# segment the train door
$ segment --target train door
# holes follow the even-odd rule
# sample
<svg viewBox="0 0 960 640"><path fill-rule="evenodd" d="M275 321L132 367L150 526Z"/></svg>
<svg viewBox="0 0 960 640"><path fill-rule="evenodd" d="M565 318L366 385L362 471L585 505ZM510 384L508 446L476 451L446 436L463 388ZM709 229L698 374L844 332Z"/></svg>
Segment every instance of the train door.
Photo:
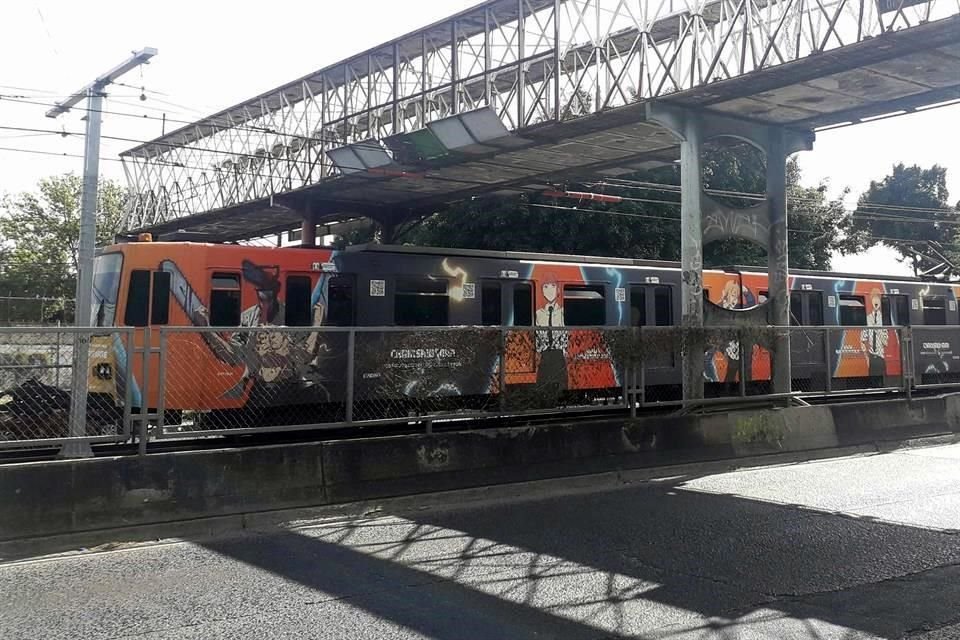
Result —
<svg viewBox="0 0 960 640"><path fill-rule="evenodd" d="M825 362L825 331L821 328L824 324L823 303L823 295L822 291L806 290L790 292L790 324L794 327L804 327L791 332L791 361L794 367L810 367L820 370Z"/></svg>
<svg viewBox="0 0 960 640"><path fill-rule="evenodd" d="M630 284L629 298L631 315L630 326L647 328L644 334L646 340L665 344L664 349L656 349L655 355L647 353L644 361L646 384L668 384L675 376L675 371L679 362L679 354L670 346L673 342L669 328L675 325L673 301L673 287L665 284Z"/></svg>
<svg viewBox="0 0 960 640"><path fill-rule="evenodd" d="M171 273L159 270L134 269L130 272L122 324L134 328L132 364L132 377L135 387L132 394L133 409L156 409L160 404L160 351L159 336L156 330L169 323L171 280Z"/></svg>
<svg viewBox="0 0 960 640"><path fill-rule="evenodd" d="M534 289L532 281L508 281L503 284L501 294L501 325L515 329L505 331L504 341L505 355L505 381L506 385L531 384L536 383L537 373L537 359L534 330Z"/></svg>

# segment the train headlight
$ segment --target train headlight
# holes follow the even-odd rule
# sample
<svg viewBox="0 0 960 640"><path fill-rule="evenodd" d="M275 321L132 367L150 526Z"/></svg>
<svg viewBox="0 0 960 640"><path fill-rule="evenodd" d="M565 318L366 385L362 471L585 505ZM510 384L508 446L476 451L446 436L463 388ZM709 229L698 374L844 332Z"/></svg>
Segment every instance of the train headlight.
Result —
<svg viewBox="0 0 960 640"><path fill-rule="evenodd" d="M103 380L108 380L112 379L112 366L108 363L100 363L95 366L94 371L97 378Z"/></svg>

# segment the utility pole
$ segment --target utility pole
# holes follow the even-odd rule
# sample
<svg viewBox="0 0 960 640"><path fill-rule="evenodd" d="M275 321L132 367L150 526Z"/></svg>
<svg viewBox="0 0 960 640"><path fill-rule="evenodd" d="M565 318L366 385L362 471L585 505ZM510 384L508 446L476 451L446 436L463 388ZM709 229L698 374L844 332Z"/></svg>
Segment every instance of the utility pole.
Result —
<svg viewBox="0 0 960 640"><path fill-rule="evenodd" d="M79 329L90 326L92 315L93 270L96 239L97 196L99 173L99 158L102 103L105 88L129 71L147 63L158 51L154 48L146 47L112 69L97 77L94 81L48 111L45 116L53 119L67 112L81 101L86 100L87 117L86 122L83 178L78 255L78 273L75 309L75 326ZM90 335L78 331L74 337L74 354L72 366L71 402L69 437L80 438L86 435L86 422ZM61 457L89 457L93 454L87 441L71 440L61 448Z"/></svg>

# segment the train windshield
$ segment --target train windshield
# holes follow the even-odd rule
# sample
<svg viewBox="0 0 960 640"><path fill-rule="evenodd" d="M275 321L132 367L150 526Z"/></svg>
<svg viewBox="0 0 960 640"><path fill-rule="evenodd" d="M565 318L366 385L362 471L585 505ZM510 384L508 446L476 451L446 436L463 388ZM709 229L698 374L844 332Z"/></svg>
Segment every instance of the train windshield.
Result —
<svg viewBox="0 0 960 640"><path fill-rule="evenodd" d="M95 258L94 267L91 326L104 327L114 325L123 257L121 253L107 253Z"/></svg>

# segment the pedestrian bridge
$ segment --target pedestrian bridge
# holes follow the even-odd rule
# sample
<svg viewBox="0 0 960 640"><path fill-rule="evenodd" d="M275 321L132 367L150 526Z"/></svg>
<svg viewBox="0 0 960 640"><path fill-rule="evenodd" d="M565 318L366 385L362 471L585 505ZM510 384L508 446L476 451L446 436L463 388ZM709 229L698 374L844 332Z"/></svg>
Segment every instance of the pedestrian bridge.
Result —
<svg viewBox="0 0 960 640"><path fill-rule="evenodd" d="M490 0L478 6L283 85L121 154L133 194L124 229L164 234L184 229L220 241L247 238L292 228L306 218L320 224L364 216L390 225L453 201L485 193L546 189L570 176L613 175L674 161L679 155L676 137L646 116L649 103L713 112L766 125L809 131L960 101L960 0Z"/></svg>

